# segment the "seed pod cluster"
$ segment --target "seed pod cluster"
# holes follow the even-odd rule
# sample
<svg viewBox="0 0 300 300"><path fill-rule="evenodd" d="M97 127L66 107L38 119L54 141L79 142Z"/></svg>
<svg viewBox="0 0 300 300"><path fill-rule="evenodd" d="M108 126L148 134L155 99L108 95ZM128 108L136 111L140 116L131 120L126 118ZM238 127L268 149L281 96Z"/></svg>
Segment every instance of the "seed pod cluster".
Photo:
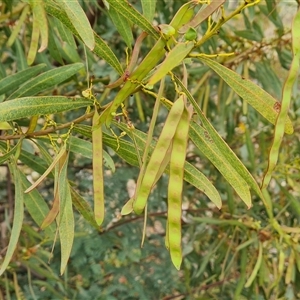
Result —
<svg viewBox="0 0 300 300"><path fill-rule="evenodd" d="M162 165L165 169L169 161L170 163L170 170L168 190L168 216L166 232L166 247L170 250L171 259L175 267L179 269L182 261L181 240L181 210L184 169L188 139L189 125L192 113L191 108L186 108L186 102L182 94L173 104L159 138L143 174L139 174L142 178L136 190L133 200L133 209L137 214L141 214L145 208L149 194L163 172Z"/></svg>

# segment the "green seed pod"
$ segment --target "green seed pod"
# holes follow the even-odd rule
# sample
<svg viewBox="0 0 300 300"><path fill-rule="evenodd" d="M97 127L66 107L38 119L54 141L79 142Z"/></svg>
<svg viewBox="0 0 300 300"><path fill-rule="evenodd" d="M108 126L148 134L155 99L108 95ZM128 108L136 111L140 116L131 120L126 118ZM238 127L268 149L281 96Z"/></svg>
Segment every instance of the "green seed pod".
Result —
<svg viewBox="0 0 300 300"><path fill-rule="evenodd" d="M176 130L178 124L181 118L182 113L184 108L184 101L182 95L173 105L169 113L168 117L166 121L163 129L152 154L148 164L145 170L145 173L138 190L136 192L135 196L135 200L133 204L133 208L136 214L141 214L144 209L149 195L154 184L158 180L157 176L160 171L160 167L164 159L169 148Z"/></svg>
<svg viewBox="0 0 300 300"><path fill-rule="evenodd" d="M100 125L99 128L92 130L93 156L93 183L94 205L94 213L97 224L99 226L101 225L104 219L104 214L105 210L104 205L104 193L103 170L103 158L102 135L102 129ZM98 125L100 116L95 108L95 112L93 118L93 126Z"/></svg>
<svg viewBox="0 0 300 300"><path fill-rule="evenodd" d="M173 148L170 160L170 170L168 190L168 210L167 231L169 244L166 243L169 248L171 259L175 267L179 270L182 261L181 238L181 211L182 195L184 171L184 165L186 156L186 152L188 140L189 125L192 113L185 106L179 123L176 130L173 140Z"/></svg>

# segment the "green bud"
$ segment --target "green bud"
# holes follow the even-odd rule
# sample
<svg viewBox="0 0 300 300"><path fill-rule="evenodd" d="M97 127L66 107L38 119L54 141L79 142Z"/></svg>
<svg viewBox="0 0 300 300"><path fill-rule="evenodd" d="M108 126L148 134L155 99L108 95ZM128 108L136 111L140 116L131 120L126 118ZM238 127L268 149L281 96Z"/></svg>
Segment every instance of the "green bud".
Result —
<svg viewBox="0 0 300 300"><path fill-rule="evenodd" d="M187 31L184 36L185 38L185 40L190 41L196 40L197 36L197 33L195 29L191 27L187 30Z"/></svg>

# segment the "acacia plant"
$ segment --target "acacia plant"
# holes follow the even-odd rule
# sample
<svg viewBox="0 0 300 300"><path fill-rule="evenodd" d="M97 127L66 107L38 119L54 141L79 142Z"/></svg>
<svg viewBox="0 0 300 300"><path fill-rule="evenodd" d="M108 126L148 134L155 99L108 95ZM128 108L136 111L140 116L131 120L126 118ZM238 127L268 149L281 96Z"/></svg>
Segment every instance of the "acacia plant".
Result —
<svg viewBox="0 0 300 300"><path fill-rule="evenodd" d="M121 215L143 215L144 223L142 242L144 242L148 211L147 202L152 190L164 173L168 174L167 213L165 244L175 268L179 270L182 263L182 195L185 181L201 191L218 209L222 208L222 199L216 183L187 159L187 150L190 146L217 169L234 192L235 201L242 200L248 210L260 202L267 217L265 226L253 220L235 220L235 225L250 230L273 232L282 241L299 266L299 249L291 231L279 224L274 212L269 186L280 154L280 147L284 134L292 135L294 131L292 121L288 116L293 86L299 69L300 49L300 12L295 15L291 29L292 55L281 99L277 100L266 86L261 87L249 79L249 64L240 64L251 57L251 53L268 45L262 42L240 49L243 40L258 41L259 30L248 19L249 30L236 32L237 46L226 34L239 15L253 14L258 9L272 17L272 22L279 22L274 3L261 4L259 0L243 0L233 8L225 1L193 0L180 4L168 24L159 24L155 9L156 1L141 0L135 7L125 0L106 0L101 3L101 12L109 17L122 38L121 49L116 56L114 43L105 41L107 34L104 29L98 36L83 8L88 12L100 4L74 1L27 0L23 2L3 1L0 22L6 26L0 42L3 50L12 48L15 58L8 73L3 68L0 83L0 138L1 164L7 164L15 186L13 220L9 242L0 269L1 275L7 269L17 247L26 210L45 234L44 238L54 243L58 239L61 246L61 261L60 274L64 273L73 245L75 230L73 206L96 230L102 231L105 211L104 169L115 170L112 150L124 161L140 169L134 194L121 209ZM226 101L242 101L245 120L251 121L251 113L247 114L252 108L261 115L260 122L266 126L273 124L272 142L261 177L244 164L225 140L224 130L217 126L207 110L209 90L202 91L203 101L196 97L195 84L199 84L197 92L213 75L219 75L219 98L225 82L231 90ZM74 183L68 179L68 170L73 163L71 158L73 154L92 159L93 181L93 209ZM242 251L253 243L259 254L251 271L245 269L246 259L241 272L247 273L241 284L248 287L254 283L260 285L265 283L255 281L259 270L263 267L263 240L258 237L244 241L236 251ZM148 128L138 130L137 119L131 119L127 101L133 95L136 101L132 105L142 121L144 117L141 99L145 100L152 113ZM50 207L37 187L50 178L54 181L53 200ZM156 126L161 106L169 111L159 134ZM106 76L99 76L100 70L91 76L92 62L96 62ZM29 183L29 170L37 172L40 176ZM202 72L195 82L195 71L200 65ZM283 259L278 266L278 272L282 275L284 266ZM194 222L211 222L206 219L194 218ZM251 139L248 132L248 147Z"/></svg>

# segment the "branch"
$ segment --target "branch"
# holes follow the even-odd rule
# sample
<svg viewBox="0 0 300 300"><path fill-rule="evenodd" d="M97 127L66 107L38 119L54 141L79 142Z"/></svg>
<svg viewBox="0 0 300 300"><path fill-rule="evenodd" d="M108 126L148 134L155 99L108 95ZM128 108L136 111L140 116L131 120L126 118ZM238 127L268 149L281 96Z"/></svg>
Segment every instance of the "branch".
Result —
<svg viewBox="0 0 300 300"><path fill-rule="evenodd" d="M8 140L19 139L23 137L28 138L34 138L39 136L43 136L54 132L59 130L64 129L69 127L73 124L81 123L81 122L86 120L90 118L94 115L94 111L90 113L86 114L70 122L54 127L43 130L38 131L29 133L18 134L14 135L0 135L0 140L4 140L6 141Z"/></svg>

